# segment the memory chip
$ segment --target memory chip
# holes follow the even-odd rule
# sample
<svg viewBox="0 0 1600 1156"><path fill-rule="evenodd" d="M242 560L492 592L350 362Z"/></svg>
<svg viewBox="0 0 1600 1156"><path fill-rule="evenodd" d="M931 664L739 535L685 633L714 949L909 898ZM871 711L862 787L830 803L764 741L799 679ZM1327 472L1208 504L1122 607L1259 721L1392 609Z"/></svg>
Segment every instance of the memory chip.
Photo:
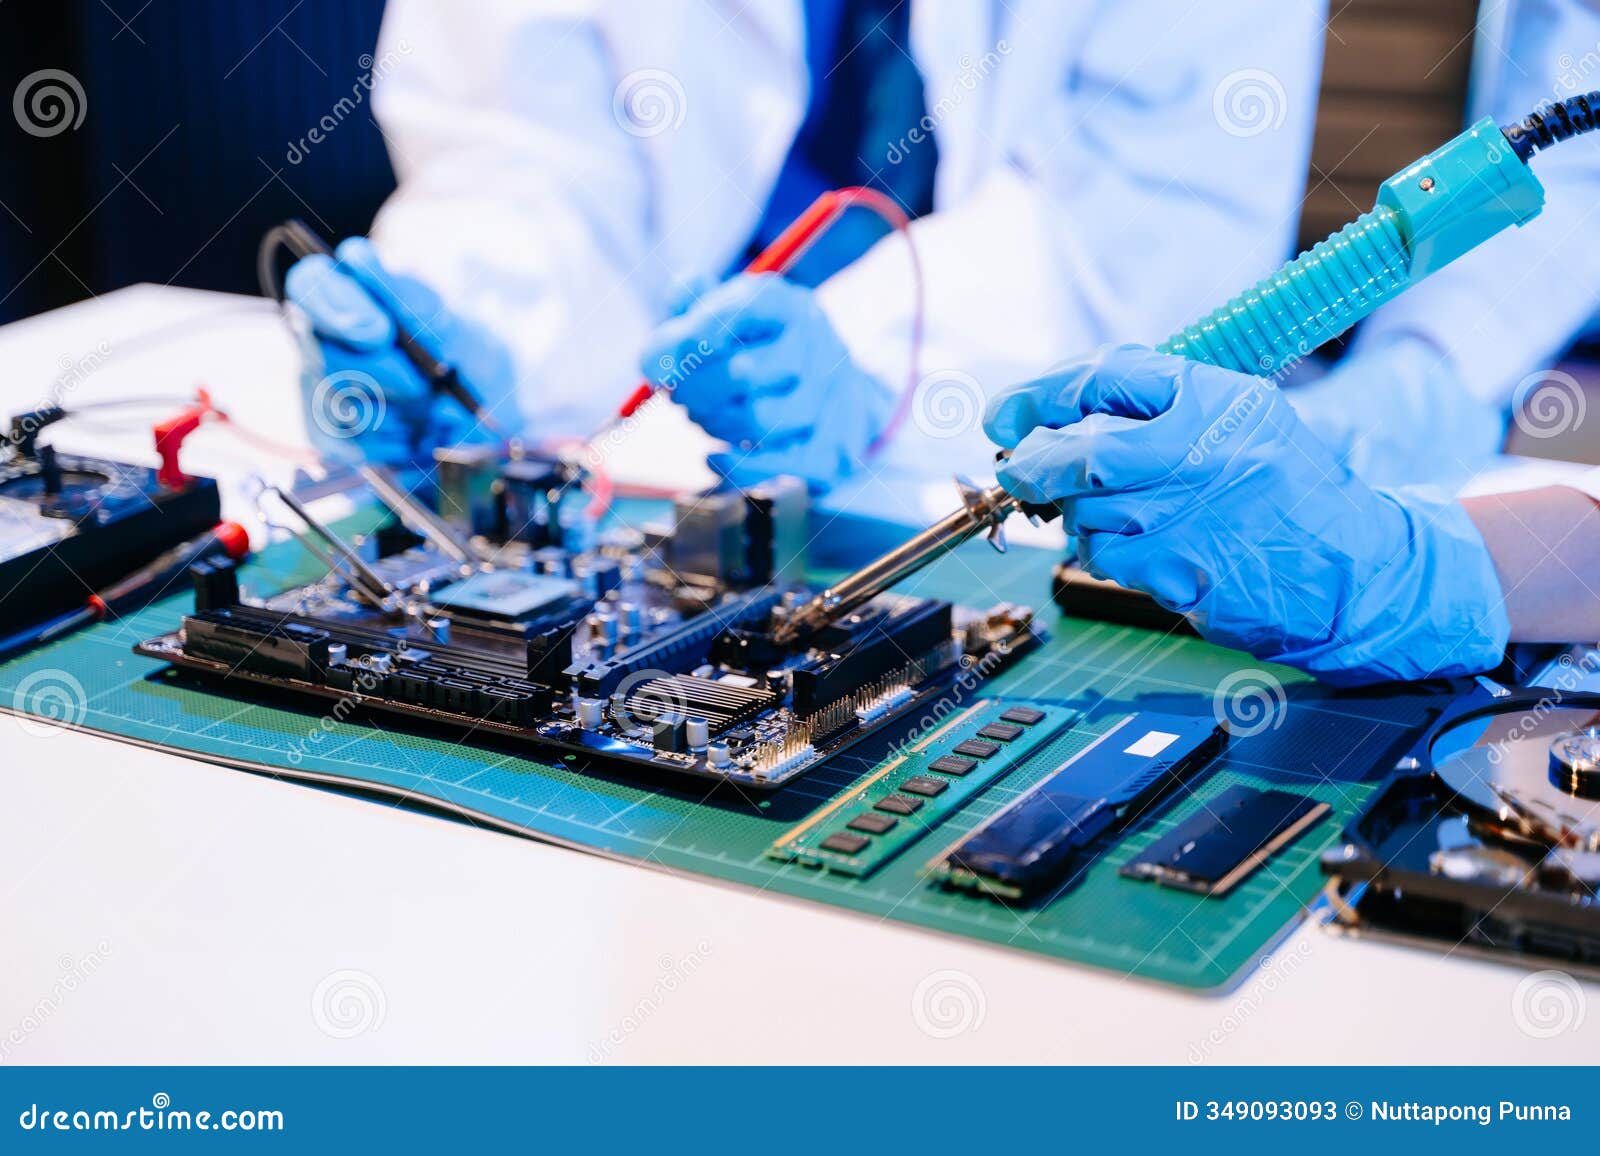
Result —
<svg viewBox="0 0 1600 1156"><path fill-rule="evenodd" d="M1330 805L1292 792L1233 786L1195 811L1120 869L1122 876L1138 879L1152 879L1165 886L1209 896L1223 896L1261 866L1271 855L1289 844L1331 811Z"/></svg>
<svg viewBox="0 0 1600 1156"><path fill-rule="evenodd" d="M853 830L874 834L882 834L892 829L899 821L892 816L874 811L868 811L856 816L847 823L847 827Z"/></svg>
<svg viewBox="0 0 1600 1156"><path fill-rule="evenodd" d="M978 731L978 735L984 738L1006 742L1013 741L1026 731L1023 726L1013 723L1001 721L987 725Z"/></svg>
<svg viewBox="0 0 1600 1156"><path fill-rule="evenodd" d="M1000 717L1003 721L1020 724L1024 726L1033 726L1045 717L1044 712L1035 708L1018 705L1010 708L1003 712Z"/></svg>
<svg viewBox="0 0 1600 1156"><path fill-rule="evenodd" d="M928 764L928 769L937 772L957 776L963 776L969 773L979 765L978 760L960 755L950 754L935 759Z"/></svg>
<svg viewBox="0 0 1600 1156"><path fill-rule="evenodd" d="M899 815L911 815L922 806L922 800L898 794L891 794L874 803L874 809Z"/></svg>
<svg viewBox="0 0 1600 1156"><path fill-rule="evenodd" d="M830 835L822 841L821 846L828 850L851 855L855 854L868 846L869 841L866 837L846 832L838 832Z"/></svg>
<svg viewBox="0 0 1600 1156"><path fill-rule="evenodd" d="M1000 744L987 739L973 738L957 744L953 749L955 753L979 759L986 759L991 757L1001 749Z"/></svg>
<svg viewBox="0 0 1600 1156"><path fill-rule="evenodd" d="M901 784L900 791L927 797L934 797L944 792L949 786L948 782L925 776L915 776Z"/></svg>

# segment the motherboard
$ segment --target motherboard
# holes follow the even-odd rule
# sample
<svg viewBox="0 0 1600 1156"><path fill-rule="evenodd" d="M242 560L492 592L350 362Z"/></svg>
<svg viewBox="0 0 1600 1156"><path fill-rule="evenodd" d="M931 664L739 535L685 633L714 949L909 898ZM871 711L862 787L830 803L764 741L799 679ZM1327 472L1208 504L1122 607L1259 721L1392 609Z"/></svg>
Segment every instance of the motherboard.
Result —
<svg viewBox="0 0 1600 1156"><path fill-rule="evenodd" d="M325 578L257 600L242 598L235 568L225 561L195 567L195 606L177 631L144 641L137 650L213 680L333 703L337 717L371 711L453 731L478 743L511 743L583 767L653 776L696 776L761 789L775 788L941 695L955 681L989 677L1040 640L1030 609L1010 604L975 610L937 599L884 594L799 644L779 645L772 630L811 595L803 580L808 504L803 483L781 478L747 491L726 489L680 498L662 526L598 528L584 507L581 472L558 459L455 451L441 455L426 501L382 471L365 471L375 493L394 513L393 523L357 542L346 542L282 492L303 543L331 566Z"/></svg>

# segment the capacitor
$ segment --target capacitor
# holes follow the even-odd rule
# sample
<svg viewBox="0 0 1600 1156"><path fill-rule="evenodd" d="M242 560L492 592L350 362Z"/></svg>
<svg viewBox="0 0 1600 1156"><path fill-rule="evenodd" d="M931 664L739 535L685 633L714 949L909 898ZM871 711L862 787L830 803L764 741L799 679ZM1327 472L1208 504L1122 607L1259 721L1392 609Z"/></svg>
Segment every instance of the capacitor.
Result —
<svg viewBox="0 0 1600 1156"><path fill-rule="evenodd" d="M707 749L707 761L710 766L717 768L726 768L732 766L732 760L729 747L726 743L718 742L709 745Z"/></svg>
<svg viewBox="0 0 1600 1156"><path fill-rule="evenodd" d="M594 584L594 598L602 598L620 587L622 580L622 573L619 563L614 559L601 557L592 559L586 577L586 585L590 579Z"/></svg>
<svg viewBox="0 0 1600 1156"><path fill-rule="evenodd" d="M576 713L579 726L587 730L596 730L603 722L604 701L600 699L581 697L576 701Z"/></svg>
<svg viewBox="0 0 1600 1156"><path fill-rule="evenodd" d="M618 637L618 621L615 615L604 613L597 613L589 616L587 622L592 640L609 648L616 644Z"/></svg>
<svg viewBox="0 0 1600 1156"><path fill-rule="evenodd" d="M635 637L640 633L642 622L642 616L640 608L636 603L620 603L618 609L623 635L630 638Z"/></svg>
<svg viewBox="0 0 1600 1156"><path fill-rule="evenodd" d="M689 717L686 722L685 734L687 746L692 750L700 750L706 748L709 742L709 723L705 718L695 717Z"/></svg>
<svg viewBox="0 0 1600 1156"><path fill-rule="evenodd" d="M533 551L532 560L535 566L540 572L557 577L570 577L571 573L570 554L565 550L554 547L545 547Z"/></svg>

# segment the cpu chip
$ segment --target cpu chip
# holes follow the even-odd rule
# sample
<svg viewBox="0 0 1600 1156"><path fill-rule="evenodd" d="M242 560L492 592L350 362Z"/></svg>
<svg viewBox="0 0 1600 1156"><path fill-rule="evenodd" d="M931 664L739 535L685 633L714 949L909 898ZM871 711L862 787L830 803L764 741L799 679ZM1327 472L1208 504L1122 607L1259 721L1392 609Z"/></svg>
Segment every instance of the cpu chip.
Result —
<svg viewBox="0 0 1600 1156"><path fill-rule="evenodd" d="M437 606L463 611L476 616L513 621L523 621L533 618L576 595L579 587L571 580L519 570L501 570L474 574L433 593L430 600Z"/></svg>

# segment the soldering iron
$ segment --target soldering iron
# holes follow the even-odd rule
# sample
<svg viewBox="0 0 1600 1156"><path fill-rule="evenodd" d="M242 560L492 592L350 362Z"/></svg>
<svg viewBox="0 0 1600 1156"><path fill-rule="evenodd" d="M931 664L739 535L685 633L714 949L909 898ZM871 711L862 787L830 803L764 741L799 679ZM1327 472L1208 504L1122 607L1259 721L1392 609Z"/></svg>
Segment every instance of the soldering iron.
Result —
<svg viewBox="0 0 1600 1156"><path fill-rule="evenodd" d="M1382 183L1373 209L1156 347L1159 351L1253 375L1274 375L1287 369L1413 285L1512 225L1523 225L1540 213L1545 190L1527 165L1533 156L1557 142L1595 130L1600 108L1600 91L1542 107L1520 122L1502 128L1486 118ZM1028 510L1000 485L984 490L963 485L963 507L798 608L774 630L774 641L790 644L821 629L985 530L996 549L1005 550L1000 526L1015 512L1043 515L1051 511Z"/></svg>

